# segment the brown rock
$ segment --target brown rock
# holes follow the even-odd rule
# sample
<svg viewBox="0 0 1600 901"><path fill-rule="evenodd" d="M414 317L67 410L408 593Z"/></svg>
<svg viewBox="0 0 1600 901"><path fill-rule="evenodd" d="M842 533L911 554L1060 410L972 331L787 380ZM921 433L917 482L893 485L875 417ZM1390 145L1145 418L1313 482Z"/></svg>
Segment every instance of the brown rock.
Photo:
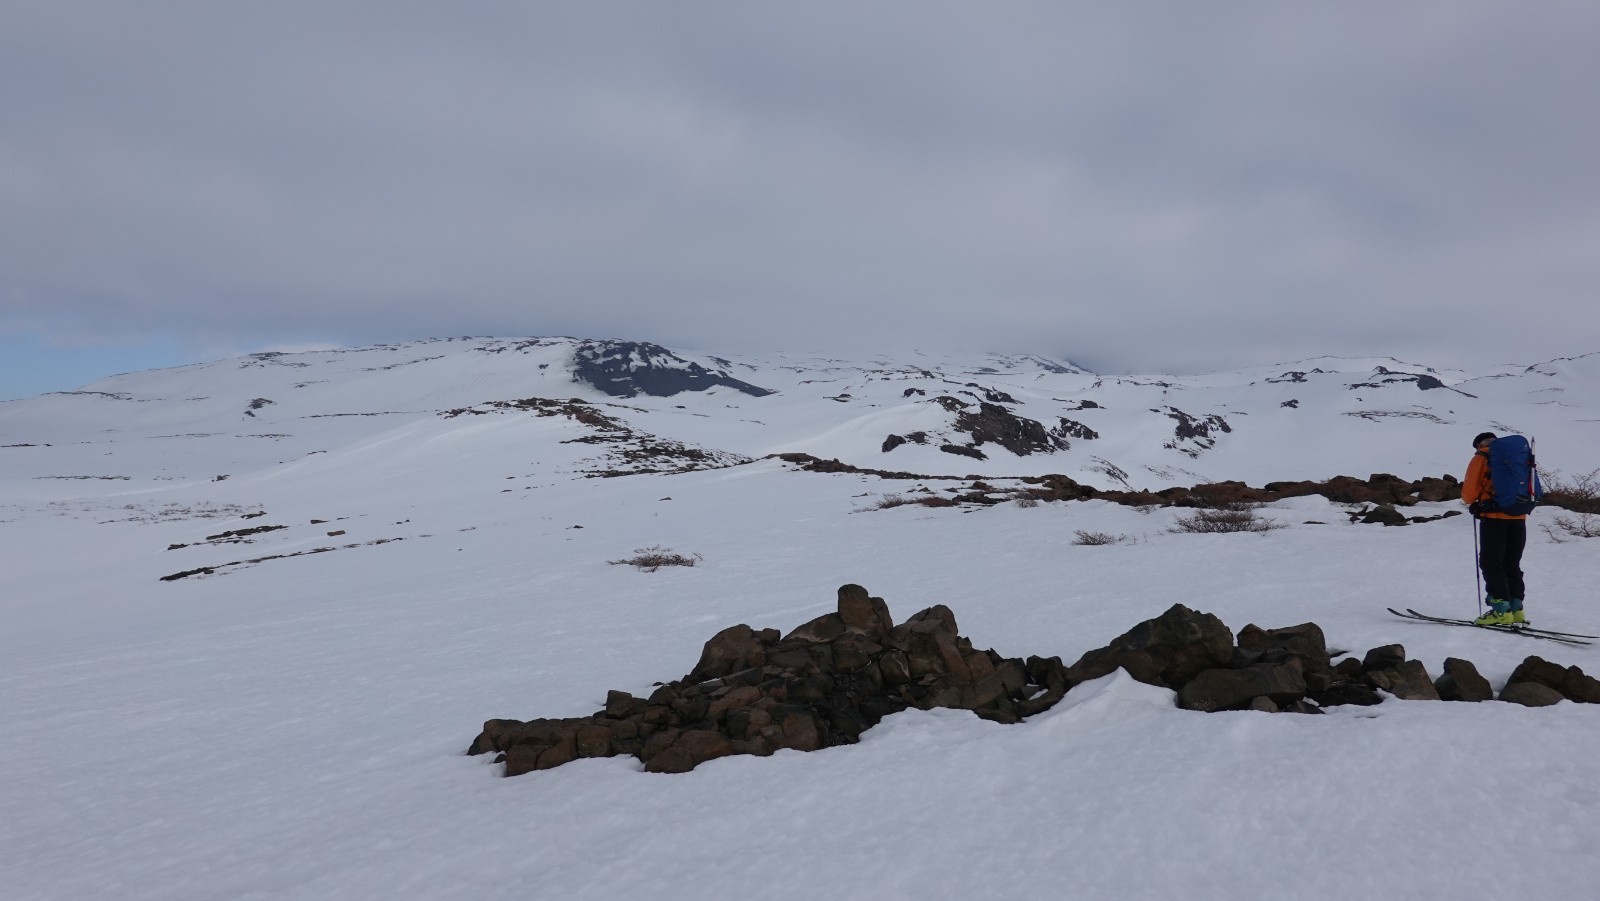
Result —
<svg viewBox="0 0 1600 901"><path fill-rule="evenodd" d="M1121 667L1138 681L1179 690L1203 670L1227 667L1234 655L1233 635L1217 617L1191 610L1181 604L1176 604L1159 617L1141 623L1114 640L1107 647L1088 652L1068 670L1069 679L1074 684L1103 676Z"/></svg>
<svg viewBox="0 0 1600 901"><path fill-rule="evenodd" d="M1209 712L1213 711L1245 709L1257 698L1268 698L1275 712L1281 705L1299 701L1306 694L1306 686L1300 667L1289 663L1277 664L1258 664L1240 669L1215 668L1201 672L1178 691L1177 704L1181 709Z"/></svg>
<svg viewBox="0 0 1600 901"><path fill-rule="evenodd" d="M779 722L784 747L805 751L817 750L823 746L822 731L814 715L806 711L792 710L785 714Z"/></svg>
<svg viewBox="0 0 1600 901"><path fill-rule="evenodd" d="M1440 700L1440 695L1421 661L1410 660L1388 669L1367 671L1364 676L1368 683L1389 693L1402 700Z"/></svg>
<svg viewBox="0 0 1600 901"><path fill-rule="evenodd" d="M1365 672L1376 670L1394 669L1406 661L1406 653L1404 647L1398 643L1371 649L1365 656L1361 664L1361 670Z"/></svg>
<svg viewBox="0 0 1600 901"><path fill-rule="evenodd" d="M730 711L745 707L753 703L762 696L760 690L753 686L746 686L730 690L723 696L712 701L707 711L707 718L716 721L721 721Z"/></svg>
<svg viewBox="0 0 1600 901"><path fill-rule="evenodd" d="M718 731L701 729L682 732L668 747L652 756L645 764L646 772L663 773L681 773L690 771L701 763L731 754L733 750L732 742Z"/></svg>
<svg viewBox="0 0 1600 901"><path fill-rule="evenodd" d="M648 706L647 702L637 698L626 692L616 691L608 691L605 707L605 715L615 719L621 719L637 713L641 713Z"/></svg>
<svg viewBox="0 0 1600 901"><path fill-rule="evenodd" d="M1565 699L1557 690L1537 682L1528 681L1509 684L1501 691L1499 700L1531 707L1540 707L1554 705Z"/></svg>
<svg viewBox="0 0 1600 901"><path fill-rule="evenodd" d="M1444 662L1444 673L1435 682L1435 687L1441 699L1451 701L1481 702L1494 699L1493 691L1489 682L1476 669L1470 661L1451 657Z"/></svg>
<svg viewBox="0 0 1600 901"><path fill-rule="evenodd" d="M686 678L686 682L699 682L719 677L754 666L761 666L765 661L764 647L756 632L747 625L741 624L722 630L705 645L699 662Z"/></svg>
<svg viewBox="0 0 1600 901"><path fill-rule="evenodd" d="M866 589L856 584L845 584L838 589L838 616L847 629L862 632L874 637L886 637L894 626L887 604L880 598L870 597Z"/></svg>
<svg viewBox="0 0 1600 901"><path fill-rule="evenodd" d="M576 728L574 735L574 748L576 757L584 758L605 757L611 756L613 733L611 728L595 724L588 724Z"/></svg>
<svg viewBox="0 0 1600 901"><path fill-rule="evenodd" d="M838 613L828 613L801 625L783 637L784 643L798 640L810 642L829 642L844 634L846 630L845 624Z"/></svg>

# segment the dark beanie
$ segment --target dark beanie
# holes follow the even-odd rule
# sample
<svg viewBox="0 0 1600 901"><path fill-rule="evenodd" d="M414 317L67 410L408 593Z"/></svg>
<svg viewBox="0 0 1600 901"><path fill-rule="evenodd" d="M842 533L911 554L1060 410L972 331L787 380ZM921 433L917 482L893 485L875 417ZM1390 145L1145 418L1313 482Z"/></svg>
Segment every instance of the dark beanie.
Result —
<svg viewBox="0 0 1600 901"><path fill-rule="evenodd" d="M1479 444L1485 440L1494 440L1497 436L1491 432L1484 432L1477 435L1472 442L1472 446L1476 449Z"/></svg>

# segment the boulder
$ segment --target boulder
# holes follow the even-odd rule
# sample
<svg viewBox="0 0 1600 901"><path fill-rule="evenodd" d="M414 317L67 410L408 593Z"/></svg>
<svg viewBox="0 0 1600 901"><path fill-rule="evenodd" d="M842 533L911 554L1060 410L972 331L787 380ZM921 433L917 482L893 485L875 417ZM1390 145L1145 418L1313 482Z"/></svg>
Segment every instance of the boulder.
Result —
<svg viewBox="0 0 1600 901"><path fill-rule="evenodd" d="M781 747L809 751L858 741L862 733L888 715L910 707L967 709L996 722L1013 723L1056 704L1071 685L1059 658L1008 659L991 650L979 650L959 634L954 614L944 605L931 606L895 627L883 599L871 597L860 585L841 586L838 611L815 618L780 639L778 631L739 625L724 629L707 642L694 669L680 681L659 685L646 700L621 691L607 692L605 708L589 717L560 720L488 720L468 751L473 754L497 752L508 776L549 768L577 759L629 753L651 772L680 773L728 754L768 755Z"/></svg>
<svg viewBox="0 0 1600 901"><path fill-rule="evenodd" d="M1363 673L1374 670L1393 669L1406 661L1406 653L1404 647L1398 644L1394 644L1374 648L1368 651L1361 663L1361 669Z"/></svg>
<svg viewBox="0 0 1600 901"><path fill-rule="evenodd" d="M761 665L765 660L764 634L759 634L747 625L741 624L724 629L705 644L699 661L687 677L685 681L696 682L717 678L739 670Z"/></svg>
<svg viewBox="0 0 1600 901"><path fill-rule="evenodd" d="M1362 675L1369 685L1388 692L1401 700L1440 700L1440 695L1421 661L1411 660L1390 668L1369 670Z"/></svg>
<svg viewBox="0 0 1600 901"><path fill-rule="evenodd" d="M1533 682L1549 687L1568 699L1583 703L1600 703L1600 681L1589 676L1576 666L1564 667L1535 656L1529 656L1515 669L1507 681L1507 686L1518 683Z"/></svg>
<svg viewBox="0 0 1600 901"><path fill-rule="evenodd" d="M870 597L866 589L860 585L848 584L838 589L838 614L842 623L847 629L864 633L875 638L886 637L894 626L887 604L882 598Z"/></svg>
<svg viewBox="0 0 1600 901"><path fill-rule="evenodd" d="M1407 517L1401 513L1391 504L1381 504L1364 512L1358 521L1364 524L1381 524L1387 526L1402 526L1410 524Z"/></svg>
<svg viewBox="0 0 1600 901"><path fill-rule="evenodd" d="M1255 700L1265 698L1272 704L1271 710L1276 711L1281 706L1299 701L1306 694L1306 685L1299 666L1292 663L1277 664L1257 664L1240 669L1217 668L1203 671L1178 690L1177 704L1182 709L1208 712L1222 710L1246 709Z"/></svg>
<svg viewBox="0 0 1600 901"><path fill-rule="evenodd" d="M1433 683L1441 699L1451 701L1481 702L1494 699L1492 686L1476 669L1470 661L1452 657L1444 661L1444 673Z"/></svg>
<svg viewBox="0 0 1600 901"><path fill-rule="evenodd" d="M1372 687L1362 682L1352 681L1336 681L1325 690L1310 693L1309 697L1319 705L1323 707L1346 705L1371 706L1382 703L1383 697Z"/></svg>
<svg viewBox="0 0 1600 901"><path fill-rule="evenodd" d="M1499 700L1529 707L1541 707L1554 705L1565 699L1558 691L1540 683L1528 681L1508 684L1501 692Z"/></svg>
<svg viewBox="0 0 1600 901"><path fill-rule="evenodd" d="M1137 681L1178 690L1204 670L1228 667L1234 656L1233 634L1216 616L1192 610L1181 604L1175 604L1159 617L1140 623L1102 648L1088 652L1067 670L1069 679L1074 684L1101 677L1123 667Z"/></svg>

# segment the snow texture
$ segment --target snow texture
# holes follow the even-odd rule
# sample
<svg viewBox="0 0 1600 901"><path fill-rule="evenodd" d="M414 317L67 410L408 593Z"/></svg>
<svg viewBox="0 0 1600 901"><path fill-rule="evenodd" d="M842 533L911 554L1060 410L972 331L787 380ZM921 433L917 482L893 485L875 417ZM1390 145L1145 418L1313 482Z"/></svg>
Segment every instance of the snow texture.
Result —
<svg viewBox="0 0 1600 901"><path fill-rule="evenodd" d="M646 775L631 757L584 761L504 780L491 760L462 753L486 718L588 715L612 688L641 694L690 670L709 636L735 622L786 630L832 609L837 586L856 581L887 600L898 622L935 602L952 607L964 635L1007 656L1082 654L1177 602L1218 615L1232 628L1321 623L1331 645L1354 653L1398 641L1436 677L1446 656L1471 659L1497 688L1530 652L1600 674L1600 650L1399 621L1384 606L1473 614L1472 536L1465 516L1400 529L1350 524L1344 508L1311 496L1263 511L1289 527L1263 534L1195 535L1168 531L1176 511L1089 503L869 509L883 494L952 484L806 472L763 454L795 450L888 469L997 476L1060 471L1110 488L1097 457L1151 488L1203 478L1313 478L1387 470L1408 478L1464 469L1471 434L1498 424L1540 436L1542 460L1593 469L1600 356L1472 377L1386 361L1318 361L1188 379L1103 377L1031 358L859 360L699 358L690 362L776 393L760 397L726 387L619 400L573 379L574 342L472 340L273 356L115 377L75 392L0 404L0 712L0 895L22 899L429 898L1327 898L1590 899L1600 878L1600 707L1397 701L1315 715L1180 712L1169 693L1115 674L1074 689L1056 709L1009 727L954 710L895 714L847 748L714 760L683 776ZM1105 436L1055 454L964 459L912 444L881 452L885 433L941 426L925 401L971 384L1012 395L1016 413L1048 424L1067 414ZM498 408L446 418L443 411L531 397L579 401L645 435L717 453L686 471L596 479L607 449L580 416ZM1527 556L1530 614L1539 625L1594 632L1597 546L1547 541L1535 527ZM1231 423L1197 459L1166 448L1174 424L1162 406ZM702 556L699 565L645 573L608 563L650 545ZM1351 390L1381 367L1437 377L1456 391L1420 390L1416 381ZM1120 545L1074 546L1078 529L1129 537Z"/></svg>

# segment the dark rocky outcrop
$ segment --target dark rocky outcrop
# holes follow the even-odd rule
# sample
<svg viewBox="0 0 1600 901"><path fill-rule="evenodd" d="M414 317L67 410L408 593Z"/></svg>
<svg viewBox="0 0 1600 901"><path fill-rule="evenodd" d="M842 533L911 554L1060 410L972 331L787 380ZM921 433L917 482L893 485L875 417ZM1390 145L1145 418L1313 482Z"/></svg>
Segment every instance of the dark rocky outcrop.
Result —
<svg viewBox="0 0 1600 901"><path fill-rule="evenodd" d="M1564 667L1547 661L1537 656L1529 656L1513 672L1507 681L1507 686L1530 682L1541 684L1555 691L1565 698L1582 703L1600 703L1600 681L1585 674L1576 666Z"/></svg>
<svg viewBox="0 0 1600 901"><path fill-rule="evenodd" d="M588 717L523 721L488 720L468 753L498 752L508 775L547 769L584 757L636 756L649 772L685 772L706 761L733 754L769 755L779 749L814 750L858 741L860 734L889 714L914 707L966 709L994 722L1013 723L1049 708L1071 687L1059 658L1005 659L992 650L977 650L959 632L953 612L942 604L931 607L895 626L885 603L856 584L840 587L837 609L784 634L741 624L724 629L707 642L695 667L682 679L659 686L647 699L612 690L604 709Z"/></svg>
<svg viewBox="0 0 1600 901"><path fill-rule="evenodd" d="M1434 683L1437 692L1442 700L1477 702L1491 700L1495 697L1490 683L1481 675L1470 661L1451 657L1444 662L1444 672Z"/></svg>
<svg viewBox="0 0 1600 901"><path fill-rule="evenodd" d="M1064 437L1054 434L1035 420L1019 416L999 404L980 401L975 411L965 404L958 407L945 402L946 409L956 412L954 430L971 435L973 450L987 443L999 445L1016 456L1027 456L1036 452L1047 453L1068 448L1070 444ZM954 398L938 398L942 403Z"/></svg>
<svg viewBox="0 0 1600 901"><path fill-rule="evenodd" d="M708 369L698 363L685 360L663 347L648 343L620 341L593 341L580 344L574 354L573 379L585 383L612 397L633 397L642 394L658 397L668 397L687 391L703 391L716 386L725 386L752 396L765 396L775 392L736 379L724 372Z"/></svg>
<svg viewBox="0 0 1600 901"><path fill-rule="evenodd" d="M1555 705L1566 699L1554 689L1537 682L1521 682L1507 685L1501 692L1500 700L1529 707L1542 707Z"/></svg>
<svg viewBox="0 0 1600 901"><path fill-rule="evenodd" d="M467 753L496 753L508 776L551 768L582 758L633 755L651 772L680 773L720 757L739 754L767 756L782 748L809 751L851 743L889 714L909 709L960 708L997 722L1014 723L1053 707L1076 685L1122 669L1137 681L1172 689L1182 710L1320 713L1326 706L1380 704L1384 699L1482 701L1493 697L1490 685L1469 661L1449 657L1437 681L1400 644L1384 645L1333 664L1321 627L1312 622L1270 630L1247 624L1235 637L1218 617L1177 604L1067 665L1058 657L1005 658L960 636L954 613L944 605L931 606L896 626L885 601L850 583L839 588L837 608L786 633L739 624L720 631L705 644L694 668L680 680L658 685L646 699L611 690L600 712L569 719L488 720ZM1548 706L1564 700L1600 703L1600 681L1572 668L1529 656L1510 677L1499 700L1530 706Z"/></svg>
<svg viewBox="0 0 1600 901"><path fill-rule="evenodd" d="M1141 623L1115 639L1107 646L1087 653L1067 670L1073 684L1104 676L1122 667L1137 681L1178 690L1205 670L1227 666L1234 656L1233 636L1221 620L1210 614L1196 612L1181 604L1175 604L1159 617Z"/></svg>
<svg viewBox="0 0 1600 901"><path fill-rule="evenodd" d="M1349 476L1337 476L1325 481L1275 481L1258 488L1236 481L1208 482L1189 487L1177 486L1158 491L1140 490L1099 490L1060 474L1018 477L1022 483L1071 486L1071 491L1040 491L1030 488L1015 490L1019 494L1050 501L1102 499L1130 506L1218 507L1241 503L1269 503L1294 497L1321 496L1339 504L1387 506L1395 512L1364 509L1354 514L1354 520L1397 525L1421 523L1462 515L1462 511L1451 510L1430 517L1406 516L1394 508L1414 506L1420 502L1446 502L1460 498L1460 485L1454 476L1428 477L1409 483L1394 475L1379 473L1362 480ZM809 471L861 473L891 479L931 481L970 478L978 476L941 476L900 471L894 472L854 466L837 460L823 460L802 452L771 455L800 465ZM888 436L882 448L887 452L908 442L929 443L927 433ZM975 445L944 445L941 450L979 459L988 459ZM1546 504L1584 512L1581 501L1564 499L1553 493L1546 496ZM1055 440L1065 444L1065 432L1051 434ZM960 400L941 398L962 406Z"/></svg>

